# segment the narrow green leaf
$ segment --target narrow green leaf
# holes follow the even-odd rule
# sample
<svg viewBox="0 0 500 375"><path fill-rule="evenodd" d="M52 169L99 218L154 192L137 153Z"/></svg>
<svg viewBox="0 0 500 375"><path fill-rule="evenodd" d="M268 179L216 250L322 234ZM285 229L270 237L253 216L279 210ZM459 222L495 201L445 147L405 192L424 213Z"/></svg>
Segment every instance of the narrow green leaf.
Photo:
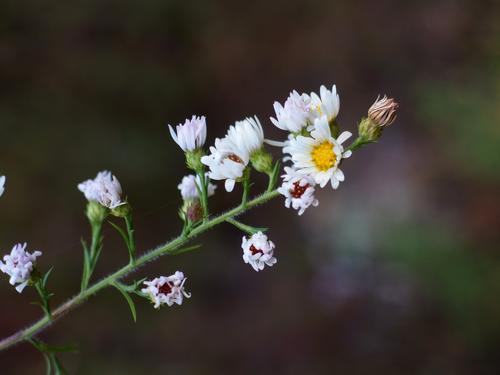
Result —
<svg viewBox="0 0 500 375"><path fill-rule="evenodd" d="M279 160L274 164L274 166L272 172L271 172L269 181L268 190L269 191L273 190L276 186L279 178L281 164Z"/></svg>
<svg viewBox="0 0 500 375"><path fill-rule="evenodd" d="M53 267L51 267L45 274L42 280L42 286L45 288L47 284L48 279L53 269Z"/></svg>
<svg viewBox="0 0 500 375"><path fill-rule="evenodd" d="M131 250L128 236L126 232L119 226L111 221L108 221L110 225L116 229L124 241L130 253Z"/></svg>
<svg viewBox="0 0 500 375"><path fill-rule="evenodd" d="M112 283L112 284L116 289L120 291L120 292L126 300L129 306L134 321L135 323L137 318L136 315L136 311L135 304L129 294L126 290L122 288L121 284L116 283Z"/></svg>
<svg viewBox="0 0 500 375"><path fill-rule="evenodd" d="M248 234L252 235L258 232L265 232L269 229L268 228L262 227L254 227L240 222L232 218L227 218L226 221L244 232Z"/></svg>
<svg viewBox="0 0 500 375"><path fill-rule="evenodd" d="M193 245L193 246L177 249L175 249L169 254L173 255L177 255L191 251L201 248L201 245Z"/></svg>

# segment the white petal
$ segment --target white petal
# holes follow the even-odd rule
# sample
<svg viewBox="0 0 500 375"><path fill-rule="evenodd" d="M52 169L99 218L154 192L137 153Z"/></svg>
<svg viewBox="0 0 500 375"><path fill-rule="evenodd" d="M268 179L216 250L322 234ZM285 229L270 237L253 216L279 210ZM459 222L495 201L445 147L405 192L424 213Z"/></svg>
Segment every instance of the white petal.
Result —
<svg viewBox="0 0 500 375"><path fill-rule="evenodd" d="M230 179L226 179L225 184L225 188L227 192L232 192L234 188L235 184L235 180Z"/></svg>
<svg viewBox="0 0 500 375"><path fill-rule="evenodd" d="M351 137L352 135L353 134L347 131L343 131L337 139L337 141L340 145L341 144Z"/></svg>

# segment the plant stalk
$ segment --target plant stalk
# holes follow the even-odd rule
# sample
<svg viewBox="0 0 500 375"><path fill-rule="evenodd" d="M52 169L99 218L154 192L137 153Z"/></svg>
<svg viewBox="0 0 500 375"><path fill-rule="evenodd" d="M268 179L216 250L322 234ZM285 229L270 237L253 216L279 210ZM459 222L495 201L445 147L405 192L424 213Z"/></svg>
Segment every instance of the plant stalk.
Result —
<svg viewBox="0 0 500 375"><path fill-rule="evenodd" d="M90 286L56 308L52 310L51 319L45 316L30 326L17 332L10 336L0 341L0 351L7 349L19 343L30 339L44 330L57 321L63 316L85 302L87 299L101 290L109 286L148 263L163 255L173 254L175 250L195 237L220 224L229 219L239 216L247 210L264 203L278 196L280 194L275 190L262 194L249 201L244 205L240 205L195 227L187 234L181 235L174 239L147 252L136 259L134 263L129 263L113 273Z"/></svg>

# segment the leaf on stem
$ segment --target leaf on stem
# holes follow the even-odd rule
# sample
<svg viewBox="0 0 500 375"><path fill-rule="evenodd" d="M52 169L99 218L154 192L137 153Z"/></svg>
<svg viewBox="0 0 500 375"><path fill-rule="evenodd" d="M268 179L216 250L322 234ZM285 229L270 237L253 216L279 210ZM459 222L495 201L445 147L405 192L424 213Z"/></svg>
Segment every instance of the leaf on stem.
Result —
<svg viewBox="0 0 500 375"><path fill-rule="evenodd" d="M128 236L126 232L119 226L111 221L108 221L111 226L116 229L124 241L130 253L130 246Z"/></svg>
<svg viewBox="0 0 500 375"><path fill-rule="evenodd" d="M269 229L268 228L262 227L254 227L240 222L233 218L227 218L226 221L244 232L250 235L252 235L258 232L265 232Z"/></svg>
<svg viewBox="0 0 500 375"><path fill-rule="evenodd" d="M110 285L112 285L118 290L119 290L127 302L131 311L132 317L134 322L136 322L137 318L136 310L134 302L130 296L128 291L124 288L123 284L116 282L115 282Z"/></svg>
<svg viewBox="0 0 500 375"><path fill-rule="evenodd" d="M67 374L67 372L56 355L56 353L67 352L77 352L76 346L72 345L54 346L48 345L40 340L33 337L26 339L43 355L46 362L46 375L54 375Z"/></svg>
<svg viewBox="0 0 500 375"><path fill-rule="evenodd" d="M281 164L279 160L274 164L273 170L269 176L269 182L267 191L271 191L275 189L279 178Z"/></svg>
<svg viewBox="0 0 500 375"><path fill-rule="evenodd" d="M195 245L188 247L181 248L179 249L175 249L170 252L170 255L177 255L195 250L201 248L201 245L197 244L199 245Z"/></svg>

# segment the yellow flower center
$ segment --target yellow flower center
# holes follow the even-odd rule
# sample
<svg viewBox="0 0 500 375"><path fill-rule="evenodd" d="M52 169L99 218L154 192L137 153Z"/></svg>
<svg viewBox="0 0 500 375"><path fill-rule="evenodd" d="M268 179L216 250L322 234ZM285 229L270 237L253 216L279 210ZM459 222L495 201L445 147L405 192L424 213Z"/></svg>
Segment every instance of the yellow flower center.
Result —
<svg viewBox="0 0 500 375"><path fill-rule="evenodd" d="M326 171L334 166L337 158L333 150L333 144L327 141L325 141L318 145L319 146L314 147L311 153L312 159L316 167L321 171Z"/></svg>

